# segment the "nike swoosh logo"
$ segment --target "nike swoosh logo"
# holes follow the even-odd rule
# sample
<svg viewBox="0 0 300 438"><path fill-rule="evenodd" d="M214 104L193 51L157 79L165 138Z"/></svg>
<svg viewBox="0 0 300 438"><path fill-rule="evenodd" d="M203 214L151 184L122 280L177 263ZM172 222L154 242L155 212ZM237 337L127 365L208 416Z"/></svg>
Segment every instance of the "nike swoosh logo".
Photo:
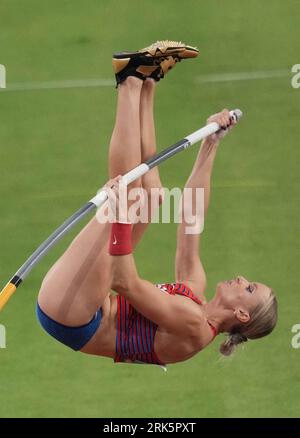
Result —
<svg viewBox="0 0 300 438"><path fill-rule="evenodd" d="M113 246L114 245L118 244L117 243L117 239L115 235L114 236Z"/></svg>

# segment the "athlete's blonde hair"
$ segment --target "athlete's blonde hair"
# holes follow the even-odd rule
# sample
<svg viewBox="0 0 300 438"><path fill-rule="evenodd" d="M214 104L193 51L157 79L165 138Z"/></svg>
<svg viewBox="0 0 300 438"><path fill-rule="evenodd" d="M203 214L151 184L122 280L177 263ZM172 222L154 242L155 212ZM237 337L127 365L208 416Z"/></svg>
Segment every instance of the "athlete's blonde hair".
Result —
<svg viewBox="0 0 300 438"><path fill-rule="evenodd" d="M278 311L278 307L277 300L273 291L271 290L269 298L265 301L257 305L254 310L250 314L250 319L248 323L236 326L230 331L226 340L220 345L220 352L227 357L233 353L237 345L248 341L248 339L257 339L265 336L272 332L277 323Z"/></svg>

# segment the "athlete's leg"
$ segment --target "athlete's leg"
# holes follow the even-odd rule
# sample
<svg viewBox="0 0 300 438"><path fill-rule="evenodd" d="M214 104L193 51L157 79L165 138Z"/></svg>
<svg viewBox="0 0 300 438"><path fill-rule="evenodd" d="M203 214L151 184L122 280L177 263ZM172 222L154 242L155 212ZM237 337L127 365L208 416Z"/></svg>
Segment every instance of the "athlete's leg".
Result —
<svg viewBox="0 0 300 438"><path fill-rule="evenodd" d="M156 154L156 141L154 117L154 102L156 83L153 79L146 79L143 84L141 93L140 110L141 138L141 158L143 162ZM140 222L135 225L132 233L133 245L136 245L140 240L147 227L148 224L151 220L151 211L153 214L156 206L162 202L163 194L162 184L161 184L158 167L157 167L146 173L142 178L142 187L146 190L148 198L147 206L148 214L148 223L142 223ZM154 196L151 203L151 188L157 188L160 192L155 200Z"/></svg>
<svg viewBox="0 0 300 438"><path fill-rule="evenodd" d="M67 250L48 273L43 282L38 300L42 309L48 316L62 324L69 326L79 326L88 322L103 303L111 286L110 258L107 251L110 224L100 224L94 217L75 239ZM130 77L118 87L118 97L116 123L111 140L110 153L110 171L111 175L123 173L140 163L140 129L139 114L140 92L142 85L142 81L136 78Z"/></svg>
<svg viewBox="0 0 300 438"><path fill-rule="evenodd" d="M118 100L116 121L111 140L109 151L109 171L110 179L123 174L137 166L141 163L141 151L140 128L140 112L139 114L141 92L143 81L137 78L130 76L118 86ZM141 186L141 181L137 180L131 184L128 188Z"/></svg>

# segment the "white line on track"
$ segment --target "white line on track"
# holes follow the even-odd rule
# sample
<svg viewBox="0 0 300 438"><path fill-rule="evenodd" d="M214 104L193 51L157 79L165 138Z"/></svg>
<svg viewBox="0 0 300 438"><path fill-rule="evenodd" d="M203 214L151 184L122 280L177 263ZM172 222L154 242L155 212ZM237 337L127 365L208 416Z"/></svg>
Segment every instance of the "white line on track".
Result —
<svg viewBox="0 0 300 438"><path fill-rule="evenodd" d="M219 183L215 183L213 184L213 188L218 189L244 188L249 189L255 188L276 187L278 187L276 183L272 181L244 181L236 180L238 181Z"/></svg>
<svg viewBox="0 0 300 438"><path fill-rule="evenodd" d="M81 88L100 87L110 87L115 85L115 81L111 79L100 78L96 79L90 79L68 80L57 81L39 82L8 83L6 89L0 89L0 92L19 91L49 90L54 89ZM291 74L289 70L270 70L266 71L238 72L201 75L199 75L194 80L195 84L210 83L234 82L237 81L262 80L287 77Z"/></svg>
<svg viewBox="0 0 300 438"><path fill-rule="evenodd" d="M55 81L43 82L33 82L15 83L7 84L7 88L0 90L4 92L13 91L23 91L44 90L55 89L78 88L101 87L113 86L116 82L111 79L98 78L100 79L92 79L70 80Z"/></svg>
<svg viewBox="0 0 300 438"><path fill-rule="evenodd" d="M259 80L263 80L267 79L288 77L290 74L290 70L270 70L268 71L263 71L241 72L224 73L216 74L203 75L195 77L195 83L212 83L229 82L240 81Z"/></svg>

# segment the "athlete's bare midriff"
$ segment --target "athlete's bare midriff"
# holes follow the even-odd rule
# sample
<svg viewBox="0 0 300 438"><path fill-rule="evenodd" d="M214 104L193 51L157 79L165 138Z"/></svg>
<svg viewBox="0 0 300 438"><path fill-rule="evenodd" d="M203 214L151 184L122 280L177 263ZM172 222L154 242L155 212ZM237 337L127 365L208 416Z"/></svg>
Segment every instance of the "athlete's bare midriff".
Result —
<svg viewBox="0 0 300 438"><path fill-rule="evenodd" d="M90 341L80 350L86 353L99 355L114 358L115 354L116 333L117 319L117 297L112 294L108 294L103 303L101 308L102 312L102 317L100 325L97 331Z"/></svg>
<svg viewBox="0 0 300 438"><path fill-rule="evenodd" d="M183 361L192 357L200 351L205 345L201 346L200 337L192 337L182 336L168 332L163 327L158 327L155 335L154 348L155 352L162 363L173 363ZM102 320L99 328L93 337L81 351L86 353L99 355L114 358L116 349L117 306L117 297L111 294L106 297L102 307ZM175 299L186 299L186 298L176 296ZM197 306L197 304L193 303L191 304Z"/></svg>

